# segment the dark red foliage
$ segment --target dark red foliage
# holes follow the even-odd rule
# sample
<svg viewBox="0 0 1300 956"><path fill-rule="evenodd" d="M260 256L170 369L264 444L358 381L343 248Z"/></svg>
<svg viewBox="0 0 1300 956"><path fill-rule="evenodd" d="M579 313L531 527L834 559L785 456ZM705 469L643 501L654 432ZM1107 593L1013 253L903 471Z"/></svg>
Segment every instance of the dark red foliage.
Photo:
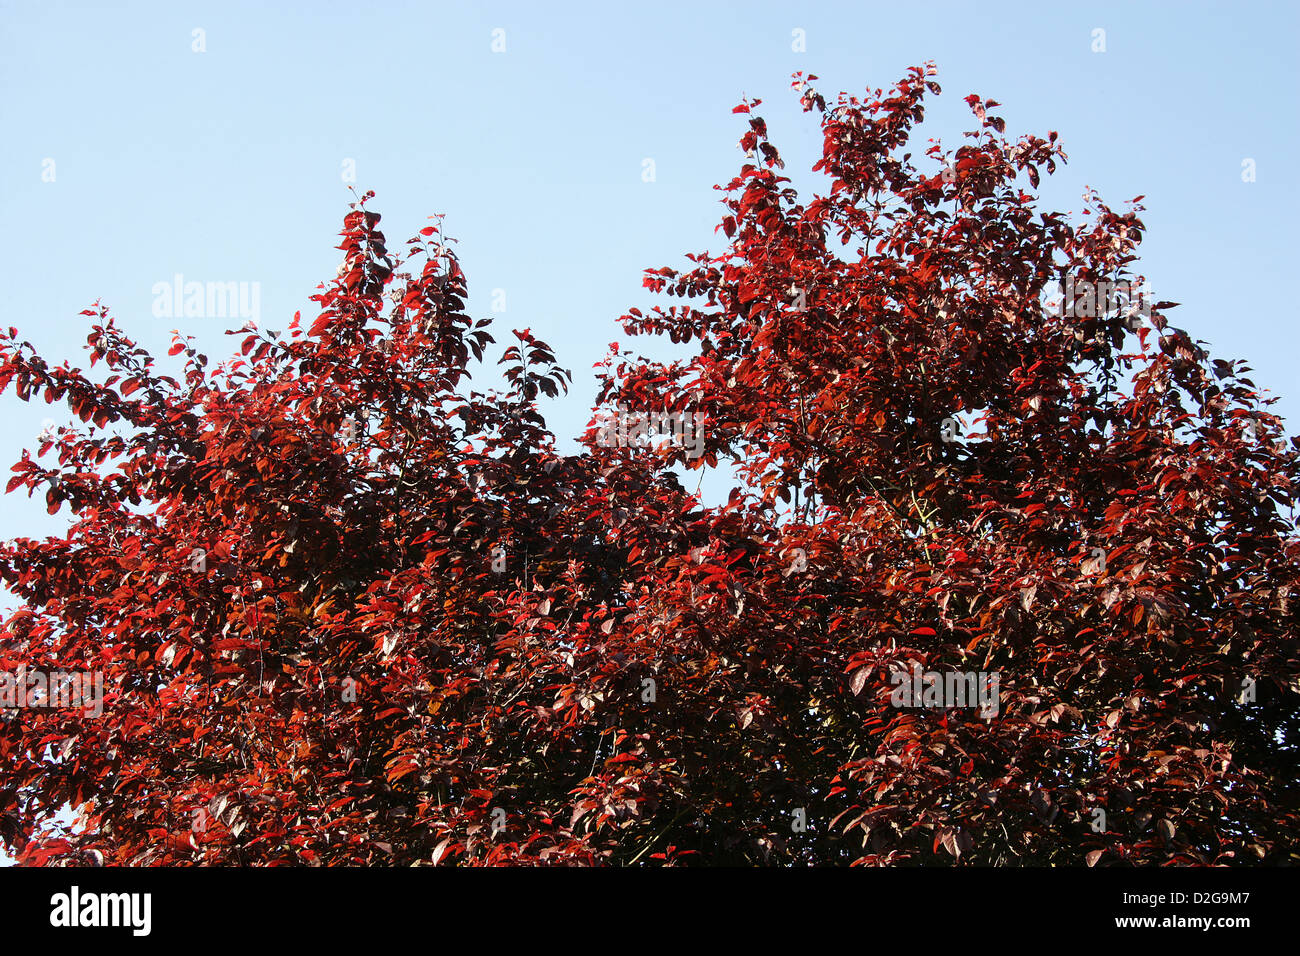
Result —
<svg viewBox="0 0 1300 956"><path fill-rule="evenodd" d="M59 433L55 468L25 454L10 483L76 515L67 537L9 542L0 553L0 574L26 605L0 625L0 667L102 670L107 690L103 717L30 709L7 718L0 739L0 836L24 864L810 863L1183 864L1296 862L1297 778L1297 450L1237 362L1214 361L1156 305L1143 323L1118 311L1045 312L1039 295L1052 280L1131 282L1143 222L1093 198L1081 224L1035 210L1033 189L1064 157L1055 136L1007 141L993 102L967 98L979 126L952 155L930 146L924 173L905 149L935 82L916 68L894 89L830 105L796 74L804 109L820 114L830 194L800 205L752 102L740 106L750 161L725 189L725 253L646 273L646 285L681 302L622 317L625 330L690 343L690 357L663 365L615 353L603 369L597 407L704 416L704 449L605 447L594 417L581 456L558 456L535 401L568 385L548 346L522 330L503 353L507 392L488 396L467 388L492 336L464 312L465 279L439 228L425 228L404 257L390 253L363 198L345 218L341 274L318 295L319 318L282 336L245 327L238 357L214 368L182 338L183 375L171 379L98 308L88 348L112 373L104 383L44 361L11 329L0 343L0 388L67 403L88 428ZM893 706L889 668L998 674L998 712ZM744 480L724 507L703 508L669 469L735 463ZM83 817L72 829L52 819L65 806Z"/></svg>

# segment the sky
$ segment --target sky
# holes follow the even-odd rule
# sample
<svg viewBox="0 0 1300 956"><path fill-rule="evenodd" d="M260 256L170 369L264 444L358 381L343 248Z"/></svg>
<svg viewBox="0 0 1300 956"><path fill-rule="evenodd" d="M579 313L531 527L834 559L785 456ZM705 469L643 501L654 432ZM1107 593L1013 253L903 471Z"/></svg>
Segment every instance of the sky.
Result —
<svg viewBox="0 0 1300 956"><path fill-rule="evenodd" d="M718 185L739 173L745 118L730 112L743 96L755 97L802 200L827 186L810 171L822 148L815 118L799 109L790 74L812 72L823 95L891 86L912 66L935 60L944 95L931 100L918 142L933 136L954 148L974 122L962 97L973 92L998 101L1010 135L1059 133L1070 162L1042 185L1043 207L1080 213L1084 188L1094 187L1113 208L1141 194L1147 231L1140 267L1158 298L1183 303L1168 316L1222 358L1246 358L1294 435L1300 412L1293 372L1300 353L1285 290L1297 266L1298 189L1289 169L1298 153L1296 3L870 3L662 2L643 4L387 2L64 3L0 1L0 326L16 326L47 360L86 366L87 307L101 299L129 335L164 357L174 328L193 335L215 364L238 345L221 334L244 320L157 316L158 285L186 281L256 283L260 325L281 331L337 267L337 236L353 187L370 191L392 249L440 214L468 276L470 314L493 317L498 344L515 328L531 328L575 375L570 396L542 404L564 452L586 425L596 386L592 369L614 341L656 357L667 349L623 335L616 318L656 300L640 287L643 269L685 265L684 253L722 250ZM22 403L10 391L0 398L0 462L15 463L48 420L66 423L67 406ZM62 533L69 519L18 493L0 499L0 538Z"/></svg>

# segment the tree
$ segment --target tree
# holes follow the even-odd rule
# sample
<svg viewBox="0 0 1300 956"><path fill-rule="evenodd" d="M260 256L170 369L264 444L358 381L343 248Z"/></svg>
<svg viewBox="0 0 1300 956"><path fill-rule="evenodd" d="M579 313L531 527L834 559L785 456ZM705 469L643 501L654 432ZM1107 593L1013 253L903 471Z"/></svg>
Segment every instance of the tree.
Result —
<svg viewBox="0 0 1300 956"><path fill-rule="evenodd" d="M929 176L904 151L936 82L916 67L892 90L828 102L796 73L803 109L820 113L830 193L801 206L752 101L740 104L748 162L725 190L725 253L646 273L647 287L682 301L621 317L627 334L667 335L690 354L669 364L611 351L581 455L559 456L535 402L569 384L550 349L525 329L503 352L505 394L468 390L470 366L493 340L464 310L465 279L439 226L426 227L398 262L362 197L343 221L344 268L317 298L320 317L286 336L245 326L239 356L215 368L183 338L184 375L171 379L97 307L88 348L112 373L104 383L44 361L10 329L0 353L0 389L67 402L89 429L59 431L57 468L24 454L10 483L76 515L65 538L11 541L0 554L0 574L26 605L0 625L0 669L79 668L105 674L104 716L31 709L9 719L0 738L2 838L24 863L539 863L1180 864L1292 862L1297 813L1296 450L1239 363L1217 360L1135 291L1140 204L1118 214L1093 195L1081 223L1034 211L1039 176L1066 160L1054 134L1009 142L993 101L967 97L979 126L954 153L928 147ZM730 463L740 478L727 504L706 509L673 472ZM705 421L695 440L645 441L647 415L664 424ZM1068 301L1047 309L1043 290L1057 281ZM63 827L53 815L71 805L82 825Z"/></svg>

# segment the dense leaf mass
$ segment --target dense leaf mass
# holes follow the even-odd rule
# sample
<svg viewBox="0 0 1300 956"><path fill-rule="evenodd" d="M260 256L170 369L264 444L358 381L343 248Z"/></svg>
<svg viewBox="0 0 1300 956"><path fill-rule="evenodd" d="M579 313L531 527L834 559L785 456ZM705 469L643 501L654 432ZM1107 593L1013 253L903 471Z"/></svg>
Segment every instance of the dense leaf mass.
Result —
<svg viewBox="0 0 1300 956"><path fill-rule="evenodd" d="M67 536L4 543L0 575L23 605L0 624L0 670L63 668L104 673L103 716L46 708L10 711L0 732L0 838L24 864L1159 864L1294 863L1297 826L1297 448L1237 362L1216 360L1154 308L1044 308L1050 283L1132 283L1143 222L1090 196L1080 222L1036 211L1034 189L1065 157L1054 135L1008 141L993 101L968 98L978 126L955 152L905 150L936 83L926 66L890 89L829 103L798 73L793 86L821 122L829 194L801 205L752 100L738 106L748 161L724 190L726 252L646 273L647 287L678 301L621 317L627 334L669 336L684 357L657 363L612 348L581 455L560 456L536 406L570 381L547 345L518 330L501 356L505 390L480 394L469 383L493 337L465 312L466 280L438 224L392 253L364 196L345 217L340 274L315 297L320 316L279 333L244 327L238 355L216 367L179 335L180 378L169 377L97 307L87 348L108 378L45 362L11 329L0 340L0 390L67 404L80 420L16 463L10 484L74 515ZM996 714L961 706L897 707L891 671L998 675ZM704 417L702 449L599 441L604 416L616 408ZM724 506L704 507L677 472L734 465L738 486Z"/></svg>

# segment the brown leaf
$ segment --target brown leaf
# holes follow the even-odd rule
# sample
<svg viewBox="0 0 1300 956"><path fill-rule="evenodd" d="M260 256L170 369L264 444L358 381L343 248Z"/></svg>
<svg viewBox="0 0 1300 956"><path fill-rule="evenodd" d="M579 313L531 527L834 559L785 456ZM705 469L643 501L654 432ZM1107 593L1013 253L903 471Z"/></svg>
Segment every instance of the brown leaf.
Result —
<svg viewBox="0 0 1300 956"><path fill-rule="evenodd" d="M850 681L850 690L854 696L859 695L864 686L870 670L870 667L859 667L853 674Z"/></svg>

